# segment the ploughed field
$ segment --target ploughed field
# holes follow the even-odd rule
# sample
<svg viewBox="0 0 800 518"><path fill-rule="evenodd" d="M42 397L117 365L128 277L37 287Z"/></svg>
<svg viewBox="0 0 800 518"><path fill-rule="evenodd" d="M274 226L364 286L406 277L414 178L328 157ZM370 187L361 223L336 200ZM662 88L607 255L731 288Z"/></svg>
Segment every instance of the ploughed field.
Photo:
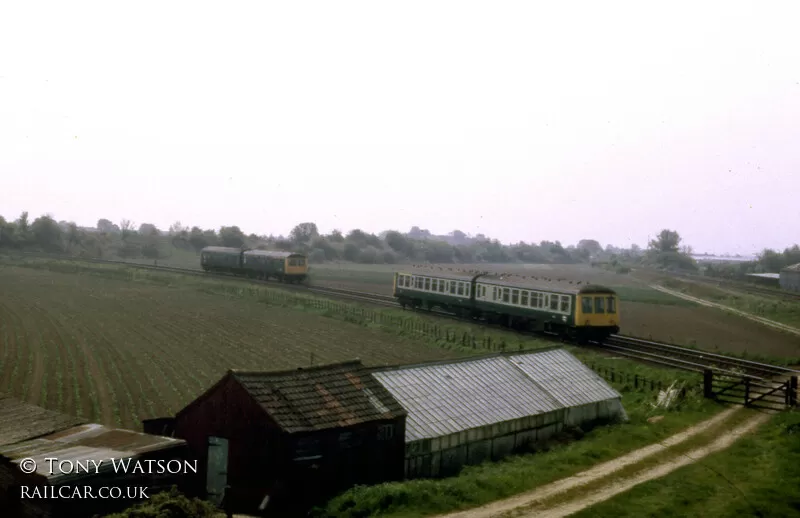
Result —
<svg viewBox="0 0 800 518"><path fill-rule="evenodd" d="M617 290L621 300L621 334L700 348L713 351L792 358L800 358L800 339L796 336L773 329L718 309L706 307L654 290L645 282L627 274L620 274L587 265L506 265L483 265L432 265L435 271L440 267L444 272L452 268L510 273L518 275L568 280L607 285ZM361 265L345 263L316 265L311 266L310 280L311 284L392 295L392 272L402 269L404 265Z"/></svg>
<svg viewBox="0 0 800 518"><path fill-rule="evenodd" d="M213 291L231 281L209 280L170 274L151 274L140 270L104 265L68 271L53 271L41 265L34 267L0 266L0 391L36 404L105 424L138 429L143 418L171 415L205 391L230 368L279 370L308 366L313 358L314 364L360 359L366 364L396 364L453 357L454 353L425 345L421 342L297 310L259 303L254 297L232 297Z"/></svg>

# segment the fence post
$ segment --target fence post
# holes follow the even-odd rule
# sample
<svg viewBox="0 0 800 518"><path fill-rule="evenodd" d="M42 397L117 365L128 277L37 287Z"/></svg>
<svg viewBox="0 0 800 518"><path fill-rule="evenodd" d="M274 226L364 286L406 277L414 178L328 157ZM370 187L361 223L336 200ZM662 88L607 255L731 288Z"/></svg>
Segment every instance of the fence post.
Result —
<svg viewBox="0 0 800 518"><path fill-rule="evenodd" d="M713 398L713 388L712 384L713 378L713 371L710 369L704 369L703 376L704 398Z"/></svg>
<svg viewBox="0 0 800 518"><path fill-rule="evenodd" d="M750 391L750 378L746 377L744 381L745 381L745 386L744 405L748 406Z"/></svg>
<svg viewBox="0 0 800 518"><path fill-rule="evenodd" d="M793 407L797 405L798 395L798 377L795 375L790 378L789 387L789 405Z"/></svg>
<svg viewBox="0 0 800 518"><path fill-rule="evenodd" d="M638 374L635 374L634 377L634 386L637 390L639 386L639 381Z"/></svg>

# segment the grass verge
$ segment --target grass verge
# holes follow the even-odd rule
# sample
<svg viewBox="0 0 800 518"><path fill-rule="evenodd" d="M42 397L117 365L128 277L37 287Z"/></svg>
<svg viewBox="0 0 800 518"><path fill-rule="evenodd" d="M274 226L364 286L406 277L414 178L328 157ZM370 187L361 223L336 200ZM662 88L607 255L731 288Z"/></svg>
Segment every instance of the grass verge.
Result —
<svg viewBox="0 0 800 518"><path fill-rule="evenodd" d="M778 414L759 427L754 434L743 437L727 449L713 454L657 480L650 481L574 515L581 518L612 516L616 518L649 516L668 517L700 516L707 517L749 516L782 518L800 515L800 410Z"/></svg>

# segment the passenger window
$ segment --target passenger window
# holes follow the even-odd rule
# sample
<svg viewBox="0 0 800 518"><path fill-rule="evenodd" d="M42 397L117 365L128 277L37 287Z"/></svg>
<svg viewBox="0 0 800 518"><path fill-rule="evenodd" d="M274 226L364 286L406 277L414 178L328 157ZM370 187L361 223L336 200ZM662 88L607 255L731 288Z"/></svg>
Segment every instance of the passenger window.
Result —
<svg viewBox="0 0 800 518"><path fill-rule="evenodd" d="M519 290L514 289L513 291L512 289L512 296L511 300L512 304L518 304L519 302Z"/></svg>
<svg viewBox="0 0 800 518"><path fill-rule="evenodd" d="M439 288L438 290L440 293L445 291L445 282L447 281L441 280L439 282Z"/></svg>
<svg viewBox="0 0 800 518"><path fill-rule="evenodd" d="M430 290L431 286L431 279L429 278L425 278L425 290Z"/></svg>
<svg viewBox="0 0 800 518"><path fill-rule="evenodd" d="M581 302L581 306L582 312L586 314L590 314L593 313L592 308L592 299L589 297L582 297Z"/></svg>
<svg viewBox="0 0 800 518"><path fill-rule="evenodd" d="M498 289L497 287L493 287L492 294L492 300L494 300L496 301L498 297Z"/></svg>
<svg viewBox="0 0 800 518"><path fill-rule="evenodd" d="M462 282L458 282L457 285L458 295L463 295L464 293L464 286Z"/></svg>
<svg viewBox="0 0 800 518"><path fill-rule="evenodd" d="M600 314L604 313L604 298L602 297L595 297L594 302L595 300L595 313Z"/></svg>
<svg viewBox="0 0 800 518"><path fill-rule="evenodd" d="M559 295L551 295L550 298L550 302L549 306L551 310L556 311L558 310L559 299Z"/></svg>
<svg viewBox="0 0 800 518"><path fill-rule="evenodd" d="M509 288L503 288L502 291L503 302L509 302L509 298L510 292Z"/></svg>
<svg viewBox="0 0 800 518"><path fill-rule="evenodd" d="M567 296L561 296L561 300L560 311L563 312L569 312L569 297Z"/></svg>
<svg viewBox="0 0 800 518"><path fill-rule="evenodd" d="M433 279L431 283L431 290L434 291L438 291L438 283L437 279Z"/></svg>
<svg viewBox="0 0 800 518"><path fill-rule="evenodd" d="M614 297L607 297L607 313L612 314L616 313L615 301Z"/></svg>
<svg viewBox="0 0 800 518"><path fill-rule="evenodd" d="M471 285L470 283L465 283L465 287L464 292L465 290L465 296L470 297Z"/></svg>
<svg viewBox="0 0 800 518"><path fill-rule="evenodd" d="M529 304L528 299L529 301L529 292L523 290L521 293L521 305L524 306L528 306Z"/></svg>
<svg viewBox="0 0 800 518"><path fill-rule="evenodd" d="M456 282L454 281L449 281L450 290L449 290L451 294L455 294L456 292Z"/></svg>
<svg viewBox="0 0 800 518"><path fill-rule="evenodd" d="M420 277L415 277L415 288L417 289L421 289L422 287L422 278Z"/></svg>

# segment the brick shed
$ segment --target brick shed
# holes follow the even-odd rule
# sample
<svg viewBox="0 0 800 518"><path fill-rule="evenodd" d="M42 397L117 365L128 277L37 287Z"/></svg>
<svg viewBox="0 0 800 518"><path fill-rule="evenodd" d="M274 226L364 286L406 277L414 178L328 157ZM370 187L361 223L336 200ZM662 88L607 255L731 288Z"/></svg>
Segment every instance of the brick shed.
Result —
<svg viewBox="0 0 800 518"><path fill-rule="evenodd" d="M297 503L308 505L357 483L368 484L403 478L405 411L386 389L370 376L370 371L357 360L343 363L279 372L259 372L231 370L217 383L176 415L174 423L175 436L185 439L201 467L202 476L196 481L195 493L205 495L214 503L221 503L226 486L229 486L227 500L235 511L251 512L264 505L270 510ZM161 419L150 423L164 429L170 425Z"/></svg>
<svg viewBox="0 0 800 518"><path fill-rule="evenodd" d="M95 494L103 487L115 487L127 493L127 487L135 486L148 487L147 495L151 496L160 490L167 489L173 484L180 485L183 477L164 473L125 473L120 469L115 469L111 459L126 462L153 460L173 461L173 467L183 472L188 451L184 441L125 430L108 428L98 424L85 424L84 420L58 413L5 396L0 396L0 508L2 516L27 517L85 517L119 511L135 503L134 499L86 498L86 486ZM79 462L90 469L81 468L69 474L56 469L52 473L46 458L55 458L60 461ZM85 498L34 498L39 494L71 494L78 487ZM37 470L27 474L19 467L23 459L35 459ZM149 471L159 472L157 467Z"/></svg>

